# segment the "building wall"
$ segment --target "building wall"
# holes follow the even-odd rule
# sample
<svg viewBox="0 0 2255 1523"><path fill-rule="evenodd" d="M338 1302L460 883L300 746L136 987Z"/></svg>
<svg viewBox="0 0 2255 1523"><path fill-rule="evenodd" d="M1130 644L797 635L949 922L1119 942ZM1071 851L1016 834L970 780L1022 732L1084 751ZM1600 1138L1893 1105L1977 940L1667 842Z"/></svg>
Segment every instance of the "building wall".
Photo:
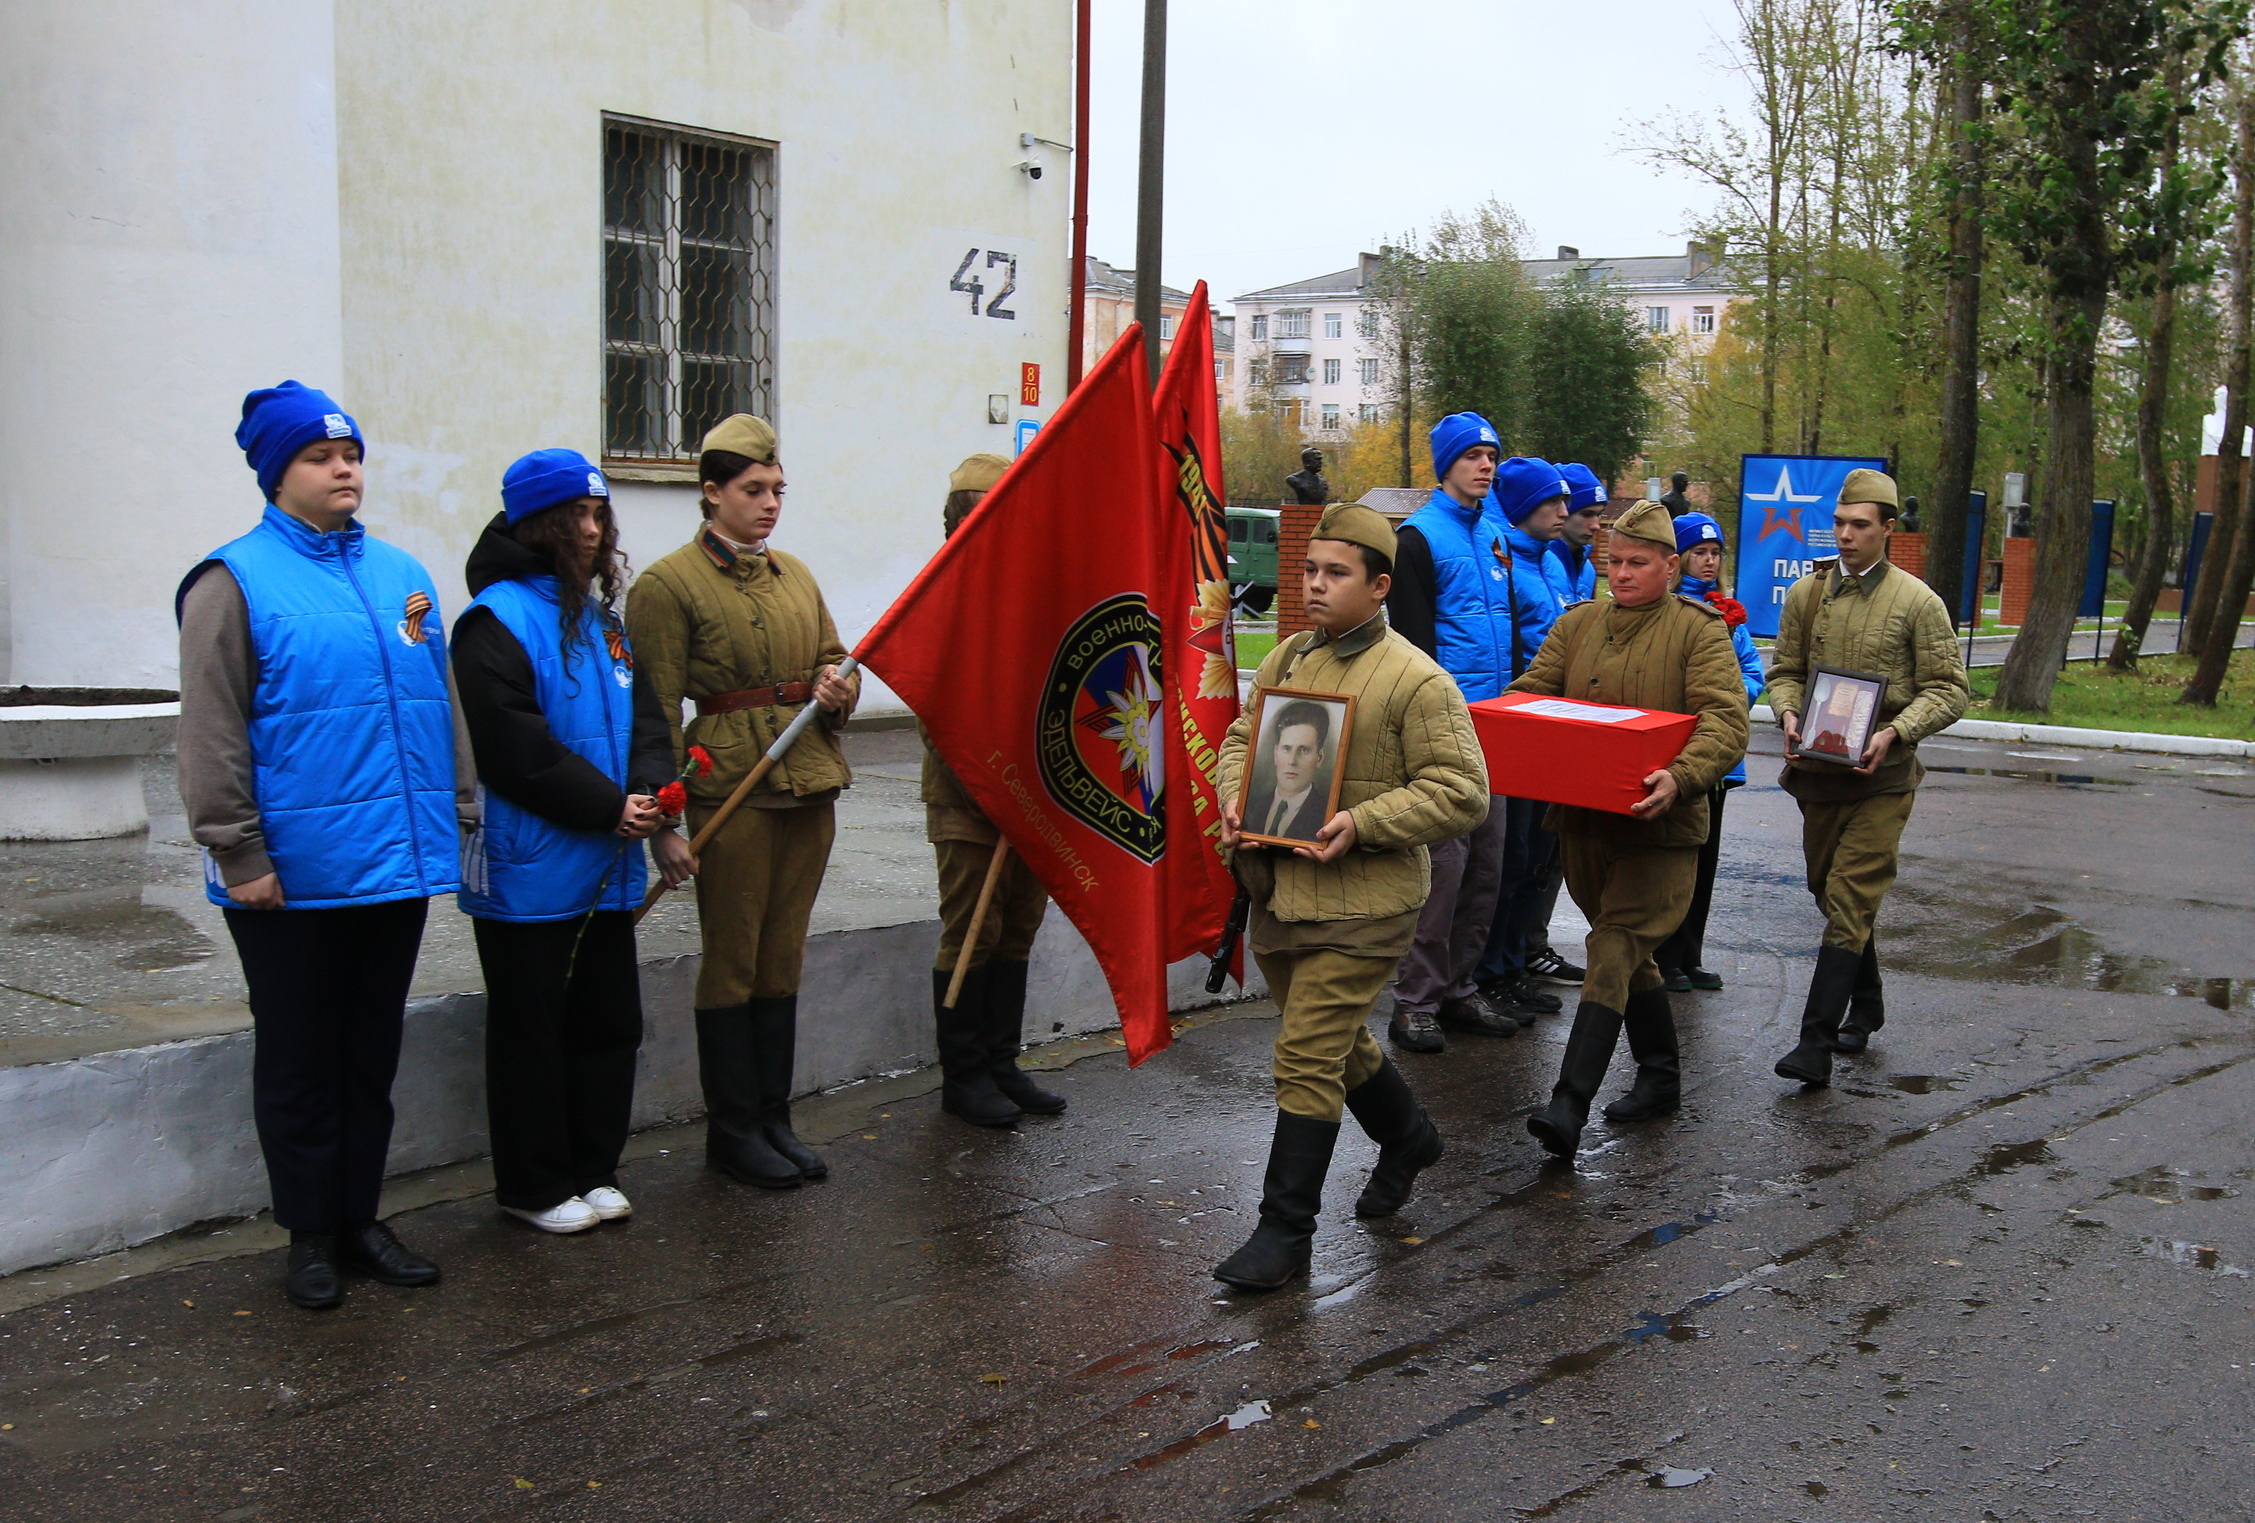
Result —
<svg viewBox="0 0 2255 1523"><path fill-rule="evenodd" d="M1310 310L1309 335L1304 347L1309 359L1310 382L1304 387L1268 387L1265 392L1272 400L1298 398L1306 403L1305 429L1312 434L1321 433L1322 405L1331 404L1340 407L1340 431L1354 427L1358 407L1366 403L1384 407L1389 400L1385 381L1366 387L1360 382L1360 360L1377 355L1376 341L1360 336L1357 324L1364 298L1351 295L1233 301L1238 351L1232 394L1225 396L1225 404L1242 408L1253 389L1249 361L1262 360L1273 369L1279 346L1275 338L1275 314L1300 307ZM1324 316L1331 313L1341 314L1341 337L1324 338ZM1340 360L1340 381L1328 384L1323 381L1323 359ZM1251 338L1256 315L1269 318L1269 338Z"/></svg>

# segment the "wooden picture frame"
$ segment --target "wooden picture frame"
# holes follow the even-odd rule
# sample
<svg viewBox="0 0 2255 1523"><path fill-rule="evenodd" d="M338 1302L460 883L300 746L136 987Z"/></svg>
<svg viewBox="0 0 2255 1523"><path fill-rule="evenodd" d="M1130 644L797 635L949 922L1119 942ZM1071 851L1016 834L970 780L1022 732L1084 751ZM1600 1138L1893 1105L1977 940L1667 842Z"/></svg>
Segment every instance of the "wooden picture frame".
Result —
<svg viewBox="0 0 2255 1523"><path fill-rule="evenodd" d="M1248 751L1239 790L1240 838L1250 843L1288 848L1317 848L1317 832L1338 812L1343 776L1342 759L1354 725L1356 700L1353 695L1287 688L1264 689L1256 698ZM1293 737L1290 757L1280 752L1280 730L1315 730L1315 735ZM1278 803L1286 805L1279 818Z"/></svg>
<svg viewBox="0 0 2255 1523"><path fill-rule="evenodd" d="M1856 768L1861 766L1871 737L1876 727L1887 684L1883 676L1818 666L1810 673L1797 738L1788 748L1788 758Z"/></svg>

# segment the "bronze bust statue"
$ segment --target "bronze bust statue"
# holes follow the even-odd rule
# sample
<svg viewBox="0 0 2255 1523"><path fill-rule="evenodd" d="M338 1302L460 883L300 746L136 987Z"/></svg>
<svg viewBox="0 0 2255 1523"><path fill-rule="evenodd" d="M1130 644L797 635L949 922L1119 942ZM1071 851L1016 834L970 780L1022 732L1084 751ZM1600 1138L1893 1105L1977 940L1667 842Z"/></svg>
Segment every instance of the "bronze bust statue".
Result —
<svg viewBox="0 0 2255 1523"><path fill-rule="evenodd" d="M1330 490L1327 482L1321 473L1325 458L1321 450L1312 446L1303 449L1301 456L1302 471L1286 476L1286 484L1293 494L1293 503L1300 505L1324 505L1330 501Z"/></svg>

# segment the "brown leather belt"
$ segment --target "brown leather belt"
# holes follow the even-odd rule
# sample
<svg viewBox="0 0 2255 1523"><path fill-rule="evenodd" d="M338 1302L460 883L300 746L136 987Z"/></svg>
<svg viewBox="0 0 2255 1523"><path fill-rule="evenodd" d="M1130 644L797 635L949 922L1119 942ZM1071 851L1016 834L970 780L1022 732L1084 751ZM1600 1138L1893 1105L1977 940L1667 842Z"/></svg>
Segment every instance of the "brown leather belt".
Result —
<svg viewBox="0 0 2255 1523"><path fill-rule="evenodd" d="M698 716L707 716L781 704L794 705L809 702L814 694L811 682L797 681L766 687L721 693L694 700Z"/></svg>

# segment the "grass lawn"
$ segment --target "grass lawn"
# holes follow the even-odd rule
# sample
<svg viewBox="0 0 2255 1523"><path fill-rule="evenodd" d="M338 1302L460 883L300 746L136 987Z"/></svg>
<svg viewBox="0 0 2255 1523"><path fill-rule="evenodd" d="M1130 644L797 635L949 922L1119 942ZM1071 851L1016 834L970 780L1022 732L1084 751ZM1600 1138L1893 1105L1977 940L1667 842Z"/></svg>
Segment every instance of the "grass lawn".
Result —
<svg viewBox="0 0 2255 1523"><path fill-rule="evenodd" d="M2241 650L2234 654L2219 704L2211 710L2178 702L2195 664L2192 658L2164 655L2142 657L2137 671L2116 676L2102 662L2074 661L2059 677L2052 691L2052 707L2048 715L2000 710L1989 704L2002 668L1978 668L1971 673L1974 696L1969 718L2255 740L2255 651Z"/></svg>
<svg viewBox="0 0 2255 1523"><path fill-rule="evenodd" d="M1257 668L1275 646L1277 638L1274 632L1246 632L1237 634L1235 643L1238 664L1241 670L1251 671Z"/></svg>

